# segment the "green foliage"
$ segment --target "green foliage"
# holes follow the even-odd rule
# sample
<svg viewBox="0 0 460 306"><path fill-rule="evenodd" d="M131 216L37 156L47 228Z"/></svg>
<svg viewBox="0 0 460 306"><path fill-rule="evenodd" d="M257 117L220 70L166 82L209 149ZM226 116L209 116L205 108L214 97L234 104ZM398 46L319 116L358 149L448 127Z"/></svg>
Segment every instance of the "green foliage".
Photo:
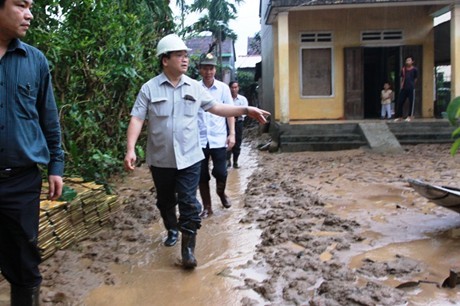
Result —
<svg viewBox="0 0 460 306"><path fill-rule="evenodd" d="M59 201L64 201L69 202L73 200L77 196L77 192L72 188L64 184L62 194L60 198L59 197Z"/></svg>
<svg viewBox="0 0 460 306"><path fill-rule="evenodd" d="M245 71L237 71L237 79L240 89L240 94L244 95L248 100L249 105L257 106L257 90L258 83L254 81L254 73L249 72Z"/></svg>
<svg viewBox="0 0 460 306"><path fill-rule="evenodd" d="M452 134L452 136L454 140L454 142L451 148L451 154L452 156L456 154L459 149L460 145L460 96L459 96L455 98L449 103L449 104L447 108L447 113L449 122L454 126L457 127Z"/></svg>
<svg viewBox="0 0 460 306"><path fill-rule="evenodd" d="M207 53L213 52L215 47L219 45L221 41L224 41L227 37L236 40L237 36L235 32L228 26L230 20L236 19L237 7L235 7L244 0L196 0L188 7L181 7L183 14L189 11L203 14L193 25L184 28L182 25L181 31L183 34L194 35L207 31L211 32L214 39L214 41Z"/></svg>
<svg viewBox="0 0 460 306"><path fill-rule="evenodd" d="M112 175L122 171L126 140L126 131L130 116L131 109L141 85L159 72L159 64L155 54L156 43L165 33L169 33L173 27L168 1L162 0L151 1L141 0L110 1L106 0L53 1L35 0L34 5L34 22L26 40L43 51L49 60L51 66L56 99L59 107L63 138L63 144L66 155L66 175L77 175L89 180L104 182ZM144 146L145 134L139 141L140 146ZM139 158L146 157L142 150L138 150Z"/></svg>
<svg viewBox="0 0 460 306"><path fill-rule="evenodd" d="M191 56L190 54L189 68L188 66L187 76L188 76L194 79L198 79L201 77L199 71L200 54L192 54Z"/></svg>

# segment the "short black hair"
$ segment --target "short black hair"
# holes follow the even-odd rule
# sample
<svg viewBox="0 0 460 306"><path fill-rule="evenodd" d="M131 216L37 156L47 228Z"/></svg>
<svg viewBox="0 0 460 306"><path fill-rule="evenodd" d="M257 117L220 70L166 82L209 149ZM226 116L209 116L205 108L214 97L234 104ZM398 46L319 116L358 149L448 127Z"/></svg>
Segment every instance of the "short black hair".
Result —
<svg viewBox="0 0 460 306"><path fill-rule="evenodd" d="M0 0L0 8L3 8L6 0Z"/></svg>
<svg viewBox="0 0 460 306"><path fill-rule="evenodd" d="M163 69L163 64L162 62L163 58L168 58L168 60L171 56L171 53L173 52L166 52L168 53L164 53L159 56L160 64L161 69Z"/></svg>
<svg viewBox="0 0 460 306"><path fill-rule="evenodd" d="M413 62L414 61L414 57L411 55L409 55L405 57L405 61L410 58Z"/></svg>
<svg viewBox="0 0 460 306"><path fill-rule="evenodd" d="M236 80L232 80L234 81L230 81L229 86L229 87L233 87L231 86L236 83L238 84L238 81Z"/></svg>

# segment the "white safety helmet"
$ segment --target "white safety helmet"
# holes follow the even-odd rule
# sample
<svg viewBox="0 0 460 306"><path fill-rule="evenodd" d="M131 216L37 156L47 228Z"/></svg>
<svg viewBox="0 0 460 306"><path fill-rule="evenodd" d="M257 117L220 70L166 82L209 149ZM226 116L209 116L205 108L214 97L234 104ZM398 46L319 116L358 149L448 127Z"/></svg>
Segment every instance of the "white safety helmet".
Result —
<svg viewBox="0 0 460 306"><path fill-rule="evenodd" d="M175 34L169 34L161 39L158 43L157 47L156 52L157 57L163 54L165 54L172 51L180 51L184 50L187 51L191 51L191 49L187 47L183 40L177 35Z"/></svg>

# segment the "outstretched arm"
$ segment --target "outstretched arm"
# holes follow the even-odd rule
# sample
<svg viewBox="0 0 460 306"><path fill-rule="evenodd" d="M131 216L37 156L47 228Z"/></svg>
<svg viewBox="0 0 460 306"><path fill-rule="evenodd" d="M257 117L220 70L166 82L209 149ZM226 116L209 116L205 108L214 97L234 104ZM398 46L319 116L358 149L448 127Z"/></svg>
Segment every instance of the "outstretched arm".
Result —
<svg viewBox="0 0 460 306"><path fill-rule="evenodd" d="M260 109L256 107L248 106L235 106L223 104L219 103L207 110L216 115L224 117L236 117L246 115L258 121L259 123L264 124L267 122L266 117L270 116L270 113L264 110Z"/></svg>

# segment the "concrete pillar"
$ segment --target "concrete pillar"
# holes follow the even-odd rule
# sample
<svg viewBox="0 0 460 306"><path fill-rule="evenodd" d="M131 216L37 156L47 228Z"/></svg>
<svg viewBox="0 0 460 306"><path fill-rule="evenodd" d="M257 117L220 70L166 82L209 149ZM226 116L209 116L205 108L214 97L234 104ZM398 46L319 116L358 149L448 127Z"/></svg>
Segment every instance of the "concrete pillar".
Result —
<svg viewBox="0 0 460 306"><path fill-rule="evenodd" d="M288 12L283 12L278 14L278 68L279 95L280 111L280 119L281 123L288 124L289 122L289 93L290 85L289 54L289 25Z"/></svg>
<svg viewBox="0 0 460 306"><path fill-rule="evenodd" d="M460 4L454 4L451 10L451 95L452 99L460 95Z"/></svg>

